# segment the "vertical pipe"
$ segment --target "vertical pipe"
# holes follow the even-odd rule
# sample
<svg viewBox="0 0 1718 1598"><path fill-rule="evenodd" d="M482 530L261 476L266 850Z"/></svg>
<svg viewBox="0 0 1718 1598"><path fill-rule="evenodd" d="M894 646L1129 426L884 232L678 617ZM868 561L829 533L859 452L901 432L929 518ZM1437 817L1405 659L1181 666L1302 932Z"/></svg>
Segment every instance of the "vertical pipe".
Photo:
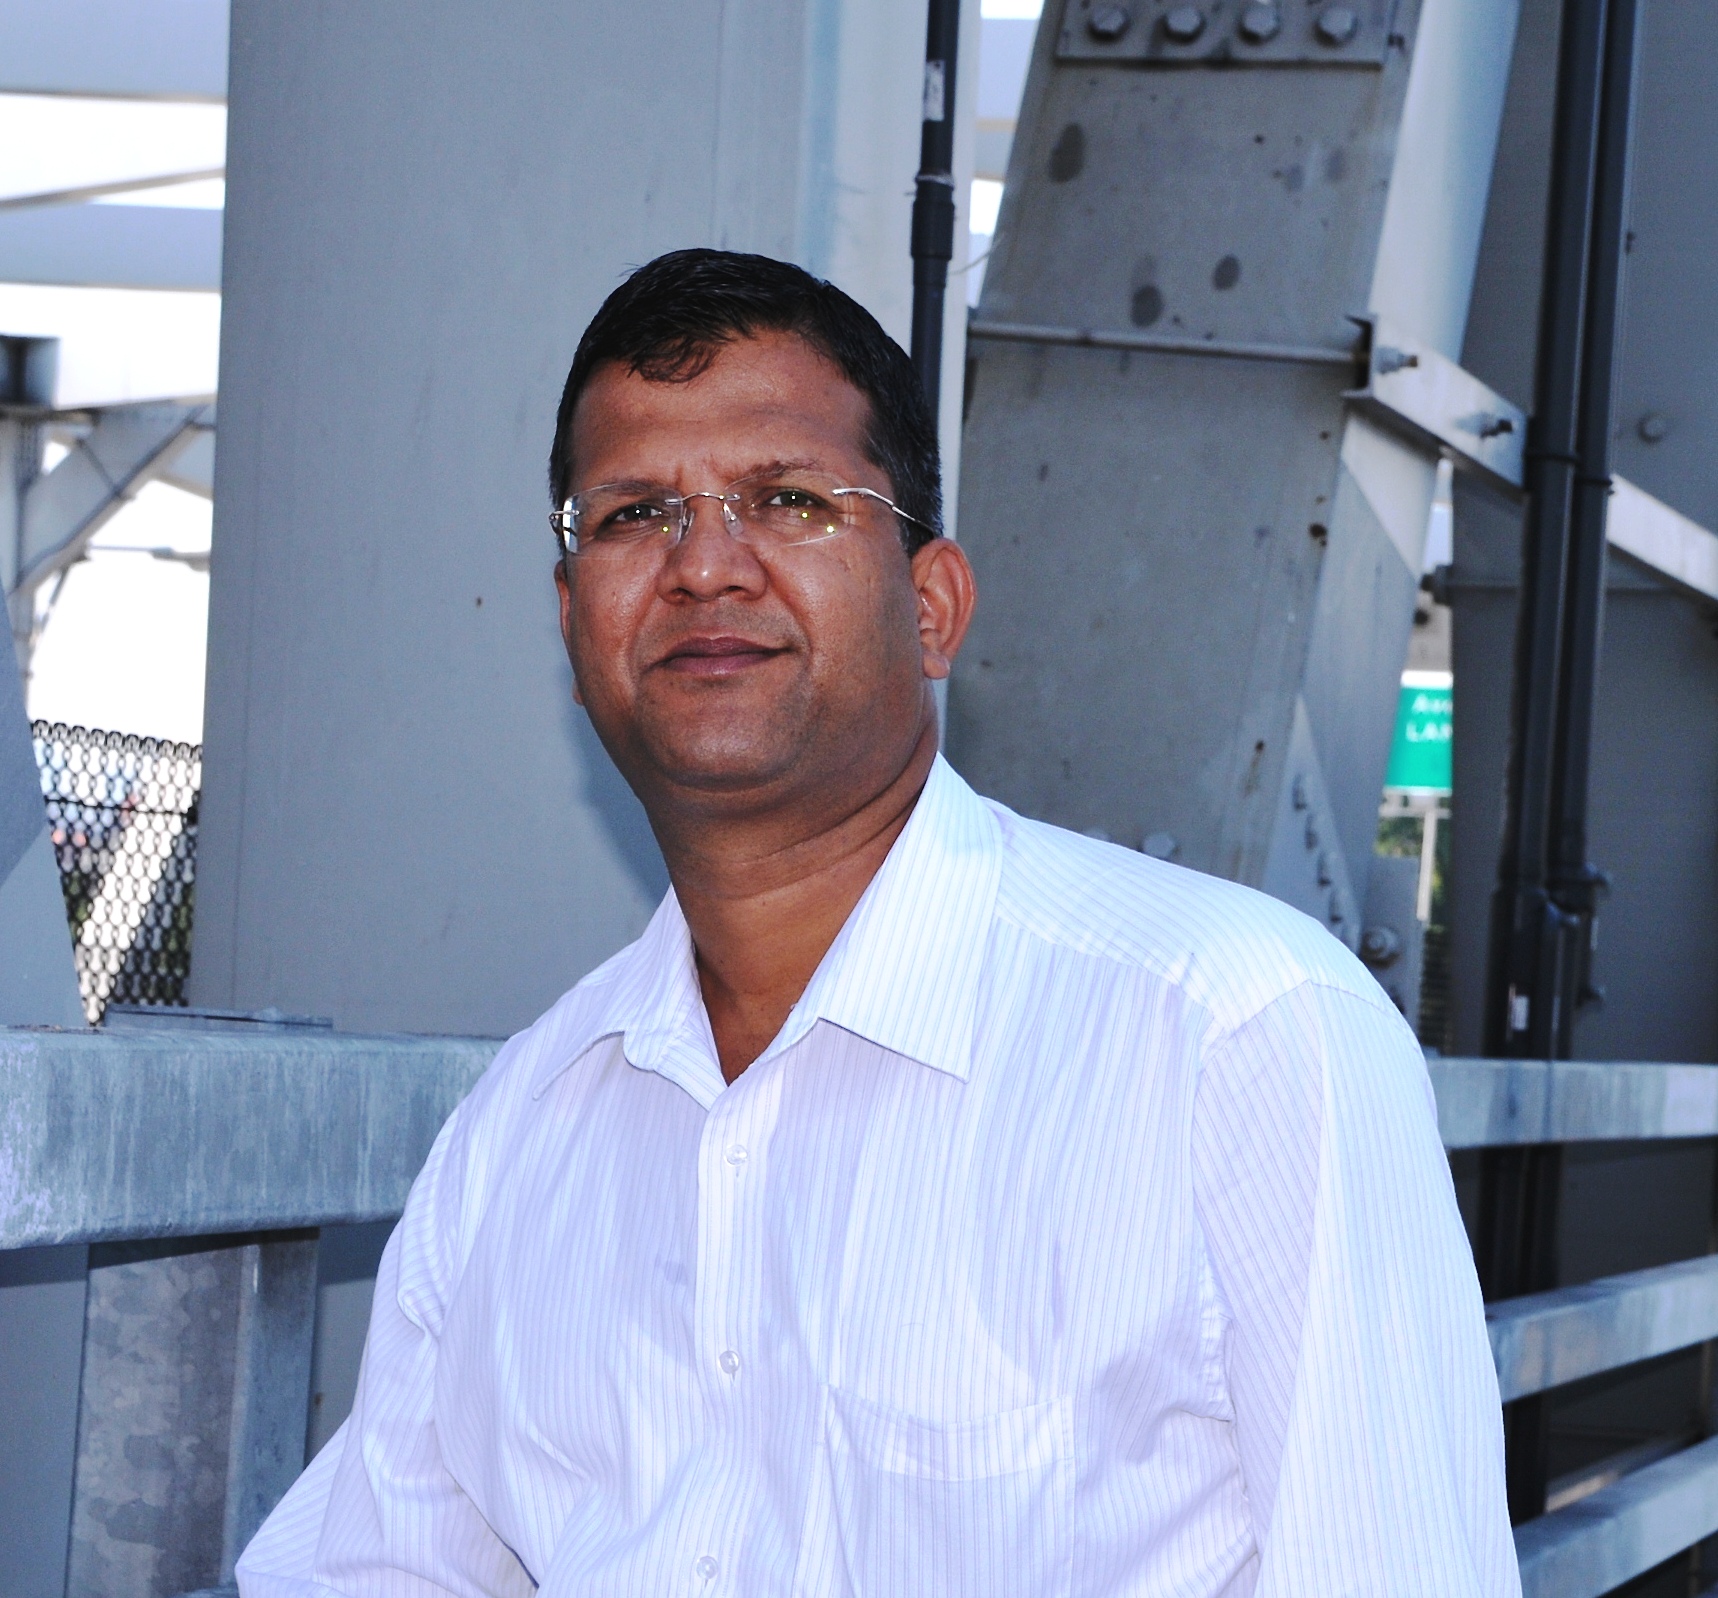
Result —
<svg viewBox="0 0 1718 1598"><path fill-rule="evenodd" d="M1511 710L1511 737L1498 882L1493 903L1485 1040L1489 1055L1548 1058L1567 1050L1570 950L1582 924L1552 898L1557 852L1559 775L1566 772L1571 555L1592 321L1591 290L1609 14L1608 0L1566 0L1562 21L1534 401L1525 466L1527 496ZM1562 1173L1561 1148L1549 1146L1489 1152L1483 1163L1476 1261L1487 1298L1502 1298L1553 1287L1557 1279L1557 1215ZM1511 1519L1519 1524L1544 1512L1549 1463L1549 1411L1543 1394L1508 1405L1505 1420L1507 1481Z"/></svg>
<svg viewBox="0 0 1718 1598"><path fill-rule="evenodd" d="M943 324L949 266L952 257L956 215L953 170L957 64L960 0L928 0L920 163L912 213L911 238L914 278L910 354L933 415L939 414Z"/></svg>
<svg viewBox="0 0 1718 1598"><path fill-rule="evenodd" d="M1567 0L1562 26L1534 403L1525 468L1528 503L1523 532L1523 566L1512 691L1511 737L1498 887L1494 899L1486 1032L1488 1054L1548 1058L1557 1029L1555 982L1563 919L1547 893L1550 823L1570 518L1575 489L1580 387L1599 137L1601 83L1607 0Z"/></svg>
<svg viewBox="0 0 1718 1598"><path fill-rule="evenodd" d="M1627 214L1629 155L1639 11L1638 0L1610 0L1602 91L1602 104L1576 446L1578 462L1570 524L1566 607L1551 805L1549 886L1560 907L1577 920L1555 1048L1560 1055L1571 1051L1574 1013L1582 999L1596 995L1586 978L1598 904L1607 878L1587 860L1587 828L1592 727L1602 633L1614 383L1620 327L1620 295Z"/></svg>

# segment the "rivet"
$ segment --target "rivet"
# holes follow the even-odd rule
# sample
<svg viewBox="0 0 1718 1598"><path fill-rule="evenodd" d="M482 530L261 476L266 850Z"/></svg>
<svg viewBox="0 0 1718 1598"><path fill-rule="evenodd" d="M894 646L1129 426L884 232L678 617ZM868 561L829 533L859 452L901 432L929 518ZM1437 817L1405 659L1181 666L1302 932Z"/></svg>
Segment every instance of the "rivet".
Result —
<svg viewBox="0 0 1718 1598"><path fill-rule="evenodd" d="M1087 24L1088 31L1094 39L1106 43L1116 42L1127 32L1133 20L1130 12L1125 6L1112 4L1099 7L1090 17Z"/></svg>
<svg viewBox="0 0 1718 1598"><path fill-rule="evenodd" d="M1359 18L1355 11L1345 5L1334 5L1326 8L1320 15L1316 24L1317 35L1326 44L1336 48L1345 45L1354 38L1359 28Z"/></svg>
<svg viewBox="0 0 1718 1598"><path fill-rule="evenodd" d="M1317 856L1316 869L1317 881L1320 886L1329 886L1333 880L1331 865L1327 852L1322 852Z"/></svg>
<svg viewBox="0 0 1718 1598"><path fill-rule="evenodd" d="M1183 44L1193 43L1199 36L1205 27L1205 15L1196 5L1179 5L1164 15L1163 24L1165 35L1173 42Z"/></svg>
<svg viewBox="0 0 1718 1598"><path fill-rule="evenodd" d="M1157 831L1146 836L1141 845L1141 852L1152 858L1167 861L1173 857L1178 847L1178 841L1173 835L1165 831Z"/></svg>
<svg viewBox="0 0 1718 1598"><path fill-rule="evenodd" d="M1641 416L1637 424L1637 434L1645 443L1656 443L1662 441L1668 434L1670 427L1668 419L1657 411L1649 411Z"/></svg>
<svg viewBox="0 0 1718 1598"><path fill-rule="evenodd" d="M1275 37L1281 28L1281 15L1277 6L1262 0L1256 0L1243 8L1238 26L1242 38L1251 43L1261 45Z"/></svg>

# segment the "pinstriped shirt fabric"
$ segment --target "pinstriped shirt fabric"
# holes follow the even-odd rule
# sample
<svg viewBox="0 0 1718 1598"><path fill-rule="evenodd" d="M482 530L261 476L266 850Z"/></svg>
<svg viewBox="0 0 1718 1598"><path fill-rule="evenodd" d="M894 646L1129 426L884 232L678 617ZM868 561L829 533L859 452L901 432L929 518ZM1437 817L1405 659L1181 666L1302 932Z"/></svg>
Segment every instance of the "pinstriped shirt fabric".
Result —
<svg viewBox="0 0 1718 1598"><path fill-rule="evenodd" d="M940 759L912 817L774 1043L731 1087L721 1078L685 923L671 894L644 934L510 1043L440 1134L383 1260L353 1414L270 1518L239 1565L244 1597L716 1598L725 1594L873 1598L1333 1598L1344 1594L1503 1598L1520 1591L1504 1502L1500 1411L1481 1307L1416 1041L1360 964L1311 920L1249 890L1023 819L972 792Z"/></svg>

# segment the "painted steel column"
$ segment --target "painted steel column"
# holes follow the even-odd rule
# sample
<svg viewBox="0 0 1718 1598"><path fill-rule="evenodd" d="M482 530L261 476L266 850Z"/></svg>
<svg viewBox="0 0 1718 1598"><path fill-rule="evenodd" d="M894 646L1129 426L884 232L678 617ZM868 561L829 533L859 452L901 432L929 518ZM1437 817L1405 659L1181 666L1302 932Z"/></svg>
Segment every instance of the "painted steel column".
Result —
<svg viewBox="0 0 1718 1598"><path fill-rule="evenodd" d="M575 705L556 623L543 475L557 395L580 330L626 269L668 248L709 243L795 259L853 292L904 343L911 323L910 196L922 119L924 0L650 0L624 7L427 2L409 14L365 7L319 10L238 0L233 9L221 392L193 1003L332 1015L342 1027L509 1034L641 929L667 884L646 820ZM954 305L945 336L945 390L957 405L964 306ZM665 118L647 86L682 84ZM972 158L964 127L954 152L957 187Z"/></svg>
<svg viewBox="0 0 1718 1598"><path fill-rule="evenodd" d="M982 593L979 615L950 692L950 751L975 783L1028 813L1265 888L1357 943L1402 662L1406 652L1436 463L1345 405L1357 314L1372 311L1452 360L1459 352L1514 31L1514 5L1448 0L1400 5L1390 32L1370 8L1212 8L1051 0L1040 27L976 329L1007 325L1136 335L1135 349L978 336L971 350L961 514Z"/></svg>

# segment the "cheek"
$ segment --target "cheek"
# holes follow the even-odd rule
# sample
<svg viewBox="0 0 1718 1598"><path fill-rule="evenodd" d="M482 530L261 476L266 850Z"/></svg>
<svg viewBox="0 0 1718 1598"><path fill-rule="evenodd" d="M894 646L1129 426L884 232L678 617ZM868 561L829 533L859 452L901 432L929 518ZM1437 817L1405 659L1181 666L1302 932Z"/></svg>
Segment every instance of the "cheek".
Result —
<svg viewBox="0 0 1718 1598"><path fill-rule="evenodd" d="M826 671L843 673L852 687L872 692L879 677L916 676L920 666L915 592L900 574L875 561L827 574L828 580L806 586L800 597L805 628Z"/></svg>
<svg viewBox="0 0 1718 1598"><path fill-rule="evenodd" d="M639 593L640 585L605 579L599 581L583 580L574 588L570 612L569 649L576 674L585 694L610 692L627 677L634 643L649 595Z"/></svg>

